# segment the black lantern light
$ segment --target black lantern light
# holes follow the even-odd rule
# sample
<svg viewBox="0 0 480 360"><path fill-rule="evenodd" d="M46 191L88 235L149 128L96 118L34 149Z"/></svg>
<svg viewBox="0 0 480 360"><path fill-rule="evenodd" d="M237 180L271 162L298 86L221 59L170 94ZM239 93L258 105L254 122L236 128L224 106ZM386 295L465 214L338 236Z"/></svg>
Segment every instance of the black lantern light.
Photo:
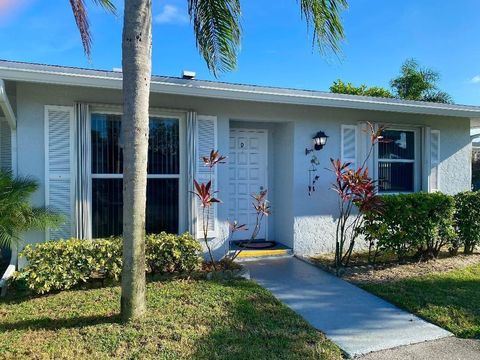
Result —
<svg viewBox="0 0 480 360"><path fill-rule="evenodd" d="M327 142L328 136L322 131L320 131L312 138L314 146L314 149L310 149L306 148L305 151L306 155L307 155L315 149L317 151L322 149Z"/></svg>
<svg viewBox="0 0 480 360"><path fill-rule="evenodd" d="M323 131L319 131L313 138L314 142L314 147L316 151L321 150L326 143L328 138L328 137Z"/></svg>

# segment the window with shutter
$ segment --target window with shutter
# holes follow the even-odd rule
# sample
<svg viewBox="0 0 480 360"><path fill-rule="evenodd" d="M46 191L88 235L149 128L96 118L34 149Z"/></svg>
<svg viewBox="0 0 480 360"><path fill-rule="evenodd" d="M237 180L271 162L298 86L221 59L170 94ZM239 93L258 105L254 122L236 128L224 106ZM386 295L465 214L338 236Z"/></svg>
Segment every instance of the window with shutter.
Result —
<svg viewBox="0 0 480 360"><path fill-rule="evenodd" d="M431 130L430 139L430 160L431 168L429 180L429 190L432 192L439 191L439 178L440 156L440 130Z"/></svg>
<svg viewBox="0 0 480 360"><path fill-rule="evenodd" d="M73 192L73 153L72 149L73 143L73 127L74 111L73 107L59 106L45 106L45 177L46 175L45 186L46 192L45 196L46 206L59 213L64 216L64 223L57 229L47 230L47 240L66 239L72 236Z"/></svg>
<svg viewBox="0 0 480 360"><path fill-rule="evenodd" d="M93 111L91 115L91 139L92 157L91 161L92 193L92 235L96 238L121 235L123 230L123 157L121 143L121 115L117 114ZM146 227L146 233L159 233L163 231L174 233L179 233L179 209L180 169L180 129L181 117L165 116L159 114L150 118L147 176Z"/></svg>
<svg viewBox="0 0 480 360"><path fill-rule="evenodd" d="M213 116L206 116L198 115L196 123L196 151L195 158L197 162L196 171L196 181L205 183L212 179L212 188L215 192L217 179L217 173L215 167L211 173L209 168L205 166L201 158L210 154L211 150L217 150L217 118ZM214 205L209 208L208 219L209 217L208 232L208 237L212 238L216 236L217 226L216 222L217 218L217 206ZM203 236L203 223L202 218L203 210L197 198L196 200L197 212L197 237Z"/></svg>
<svg viewBox="0 0 480 360"><path fill-rule="evenodd" d="M350 167L354 169L357 167L357 125L341 125L341 160L343 163L347 162L351 163Z"/></svg>

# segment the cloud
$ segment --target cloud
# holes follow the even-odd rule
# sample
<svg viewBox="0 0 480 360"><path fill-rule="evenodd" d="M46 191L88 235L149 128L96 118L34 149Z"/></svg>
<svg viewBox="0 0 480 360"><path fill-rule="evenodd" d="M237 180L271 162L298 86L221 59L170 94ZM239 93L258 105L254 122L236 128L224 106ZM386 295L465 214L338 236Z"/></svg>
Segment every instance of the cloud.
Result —
<svg viewBox="0 0 480 360"><path fill-rule="evenodd" d="M154 22L161 24L176 24L178 25L188 23L188 18L187 14L182 11L177 7L173 5L167 4L162 9L159 14L154 17Z"/></svg>
<svg viewBox="0 0 480 360"><path fill-rule="evenodd" d="M476 83L474 84L480 83L480 75L477 75L473 77L470 81L472 83Z"/></svg>

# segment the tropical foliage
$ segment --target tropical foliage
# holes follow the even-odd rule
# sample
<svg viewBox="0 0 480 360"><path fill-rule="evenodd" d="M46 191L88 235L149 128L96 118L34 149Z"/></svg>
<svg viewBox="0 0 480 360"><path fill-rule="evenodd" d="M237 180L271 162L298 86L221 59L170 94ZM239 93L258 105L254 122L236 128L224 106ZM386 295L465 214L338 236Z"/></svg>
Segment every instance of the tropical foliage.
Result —
<svg viewBox="0 0 480 360"><path fill-rule="evenodd" d="M271 212L271 208L267 199L267 189L260 191L260 193L251 195L254 201L252 204L255 210L256 214L256 221L253 232L252 232L250 241L254 241L256 238L261 228L262 220L263 222L264 217L269 216Z"/></svg>
<svg viewBox="0 0 480 360"><path fill-rule="evenodd" d="M80 33L81 39L85 54L89 57L91 56L92 37L90 29L90 25L88 17L88 13L86 7L85 0L69 0L70 4L74 17L77 27ZM115 14L117 9L111 0L92 0L93 3L102 7L110 13Z"/></svg>
<svg viewBox="0 0 480 360"><path fill-rule="evenodd" d="M96 278L115 280L119 280L122 269L122 238L110 238L108 239L84 240L73 239L58 241L50 241L33 246L27 245L21 254L29 263L14 275L16 286L24 286L37 293L44 293L52 291L66 290ZM149 235L145 238L146 246L146 261L145 266L147 273L158 274L191 272L199 267L201 263L200 253L201 249L199 243L188 234L178 235L162 233Z"/></svg>
<svg viewBox="0 0 480 360"><path fill-rule="evenodd" d="M412 100L443 103L453 103L453 100L450 95L443 91L439 90L438 85L440 78L440 73L429 68L422 68L415 59L407 59L402 65L400 71L400 75L390 81L391 90L380 87L369 87L364 84L356 86L349 82L346 83L339 79L333 82L329 90L334 93L391 98L396 98L408 100Z"/></svg>
<svg viewBox="0 0 480 360"><path fill-rule="evenodd" d="M399 76L391 81L391 85L395 92L396 96L403 99L445 103L453 103L452 98L446 93L439 90L437 84L440 79L440 74L436 71L429 68L422 68L415 59L408 59L403 63Z"/></svg>
<svg viewBox="0 0 480 360"><path fill-rule="evenodd" d="M247 244L251 243L255 241L261 229L261 227L265 217L268 217L271 213L271 208L267 199L268 190L266 189L256 194L250 194L253 200L252 205L254 209L256 214L256 218L254 228L251 234L250 239L245 243ZM234 222L230 222L229 227L230 232L228 241L230 242L233 238L233 236L236 232L243 231L247 231L248 229L245 224L239 224L237 220L232 221ZM241 250L233 252L229 260L233 260L240 254Z"/></svg>
<svg viewBox="0 0 480 360"><path fill-rule="evenodd" d="M215 150L211 150L209 156L204 156L201 158L205 166L209 168L210 178L208 182L199 183L194 178L194 189L193 193L198 199L201 209L201 220L203 241L208 251L211 262L215 270L216 268L215 261L209 241L208 233L209 225L215 219L211 219L211 209L214 204L222 202L215 197L216 192L212 187L212 177L214 169L218 164L224 164L226 157L219 154L219 152Z"/></svg>
<svg viewBox="0 0 480 360"><path fill-rule="evenodd" d="M377 97L392 98L393 96L391 92L387 89L380 87L369 87L363 83L359 86L354 86L351 82L346 83L339 79L334 81L329 90L333 93L339 93L344 94L366 96Z"/></svg>
<svg viewBox="0 0 480 360"><path fill-rule="evenodd" d="M339 160L330 159L335 177L335 181L332 185L332 189L338 194L339 214L337 221L335 243L336 243L334 265L338 272L340 268L348 265L357 239L365 219L364 215L368 213L382 213L383 200L378 196L375 182L369 177L369 173L366 164L373 150L374 146L380 142L389 142L383 136L383 127L375 131L373 125L368 122L368 128L363 130L370 132L371 145L366 157L362 165L356 169L350 168L351 163L343 163Z"/></svg>
<svg viewBox="0 0 480 360"><path fill-rule="evenodd" d="M20 177L14 178L11 173L0 171L0 247L9 247L13 245L17 245L21 240L20 233L33 230L41 230L58 227L62 221L62 217L50 210L45 208L31 206L30 201L30 197L38 188L38 184L35 180L25 177Z"/></svg>

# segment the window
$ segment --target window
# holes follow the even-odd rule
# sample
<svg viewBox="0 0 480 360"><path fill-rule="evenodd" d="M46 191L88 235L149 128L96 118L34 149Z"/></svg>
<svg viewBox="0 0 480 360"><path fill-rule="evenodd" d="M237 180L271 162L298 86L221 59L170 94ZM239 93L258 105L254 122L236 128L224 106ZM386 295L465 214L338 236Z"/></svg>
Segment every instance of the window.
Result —
<svg viewBox="0 0 480 360"><path fill-rule="evenodd" d="M92 233L94 238L120 235L122 231L123 205L123 159L121 145L121 115L93 113L91 119L91 133L92 155L91 169L92 173ZM147 233L157 233L163 231L177 233L179 229L179 189L180 173L179 118L150 117L150 127L148 157L146 228Z"/></svg>
<svg viewBox="0 0 480 360"><path fill-rule="evenodd" d="M419 172L417 168L417 155L416 142L417 132L414 130L406 130L386 129L383 133L384 138L389 140L389 143L378 143L377 172L379 191L384 193L409 192L415 192L417 185L416 177Z"/></svg>

